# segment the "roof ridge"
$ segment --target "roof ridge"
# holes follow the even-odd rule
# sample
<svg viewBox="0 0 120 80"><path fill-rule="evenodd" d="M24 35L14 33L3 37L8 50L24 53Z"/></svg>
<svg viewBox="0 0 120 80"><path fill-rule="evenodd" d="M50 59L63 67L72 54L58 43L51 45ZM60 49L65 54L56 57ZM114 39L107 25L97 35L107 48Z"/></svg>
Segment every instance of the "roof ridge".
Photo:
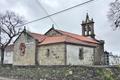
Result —
<svg viewBox="0 0 120 80"><path fill-rule="evenodd" d="M83 37L82 35L78 35L78 34L65 31L56 29L54 29L61 33L60 31L67 33L73 34L76 35Z"/></svg>
<svg viewBox="0 0 120 80"><path fill-rule="evenodd" d="M44 34L32 32L28 32L28 33L40 35L44 35Z"/></svg>
<svg viewBox="0 0 120 80"><path fill-rule="evenodd" d="M84 38L88 38L89 37L85 37L77 34L64 31L60 30L56 29L54 29L61 33L61 31L64 32L61 34L65 33L69 33L64 35L66 35L70 37L74 38L78 40L80 40L84 42L93 43L98 43L96 42L91 42L93 41L89 42L91 41L87 41L80 39L79 39L75 37L71 36L72 35L74 35L79 36ZM71 35L67 35L70 34L71 34Z"/></svg>

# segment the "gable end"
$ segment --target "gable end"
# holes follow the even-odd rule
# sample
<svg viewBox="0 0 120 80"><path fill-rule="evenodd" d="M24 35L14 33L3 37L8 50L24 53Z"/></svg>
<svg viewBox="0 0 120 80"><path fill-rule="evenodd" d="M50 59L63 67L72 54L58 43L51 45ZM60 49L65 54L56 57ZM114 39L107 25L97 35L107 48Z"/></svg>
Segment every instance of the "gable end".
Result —
<svg viewBox="0 0 120 80"><path fill-rule="evenodd" d="M60 32L56 30L52 27L52 28L48 30L45 34L47 36L58 36L63 34L61 33Z"/></svg>

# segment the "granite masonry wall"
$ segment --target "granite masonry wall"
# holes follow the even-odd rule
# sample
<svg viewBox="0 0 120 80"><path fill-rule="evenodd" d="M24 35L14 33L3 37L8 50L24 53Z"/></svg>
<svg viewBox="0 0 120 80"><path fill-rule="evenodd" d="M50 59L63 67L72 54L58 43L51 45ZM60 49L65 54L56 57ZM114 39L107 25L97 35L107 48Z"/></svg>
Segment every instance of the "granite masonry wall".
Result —
<svg viewBox="0 0 120 80"><path fill-rule="evenodd" d="M38 61L39 65L65 65L65 44L61 43L57 44L53 44L40 46L38 50Z"/></svg>
<svg viewBox="0 0 120 80"><path fill-rule="evenodd" d="M19 36L19 40L18 38L14 45L14 50L13 61L13 65L23 65L21 66L26 65L35 65L35 49L36 45L35 44L35 40L26 34L24 33L22 33L20 37ZM20 44L23 43L25 44L25 51L24 55L21 55L20 48Z"/></svg>
<svg viewBox="0 0 120 80"><path fill-rule="evenodd" d="M120 67L118 66L114 67L116 66L109 67L111 66L108 67L104 66L30 66L32 67L28 66L24 67L25 66L17 67L19 66L8 67L10 66L5 66L1 67L0 65L0 75L1 77L5 77L14 79L19 80L120 80Z"/></svg>
<svg viewBox="0 0 120 80"><path fill-rule="evenodd" d="M66 49L67 47L66 53L67 51L67 65L70 65L68 64L73 65L94 65L94 56L95 52L94 54L94 48L90 47L83 46L73 45L67 44ZM83 59L79 59L79 54L82 54L82 53L78 52L81 50L78 50L82 48L83 50L83 55Z"/></svg>

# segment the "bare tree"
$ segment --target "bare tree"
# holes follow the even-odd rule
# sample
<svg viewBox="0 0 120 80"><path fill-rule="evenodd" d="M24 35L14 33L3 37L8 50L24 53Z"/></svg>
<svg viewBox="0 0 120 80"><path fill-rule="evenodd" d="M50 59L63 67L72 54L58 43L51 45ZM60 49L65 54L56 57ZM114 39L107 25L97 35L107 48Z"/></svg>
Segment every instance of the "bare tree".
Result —
<svg viewBox="0 0 120 80"><path fill-rule="evenodd" d="M113 27L116 29L116 28L120 28L120 1L118 0L116 0L110 4L110 9L108 13L108 18L111 22Z"/></svg>
<svg viewBox="0 0 120 80"><path fill-rule="evenodd" d="M1 64L3 64L4 58L4 53L5 49L12 41L18 34L19 36L20 31L21 33L22 27L20 25L24 23L24 18L17 15L13 12L9 11L5 11L7 12L3 14L1 12L0 15L0 41L1 55Z"/></svg>

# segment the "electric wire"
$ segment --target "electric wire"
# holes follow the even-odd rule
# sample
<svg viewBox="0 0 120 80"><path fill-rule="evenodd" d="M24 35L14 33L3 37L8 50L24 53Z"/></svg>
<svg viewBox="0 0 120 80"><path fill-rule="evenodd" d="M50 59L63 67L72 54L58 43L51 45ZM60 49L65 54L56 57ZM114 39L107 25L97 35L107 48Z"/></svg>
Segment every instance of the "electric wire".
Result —
<svg viewBox="0 0 120 80"><path fill-rule="evenodd" d="M41 1L37 0L36 0L36 4L37 2L38 4L43 10L47 15L48 16L49 14L46 9L45 9L41 3ZM51 17L51 16L47 17L57 26L57 24Z"/></svg>
<svg viewBox="0 0 120 80"><path fill-rule="evenodd" d="M16 27L24 26L28 24L42 20L50 17L64 12L72 9L83 5L91 2L95 0L90 0L85 2L84 2L76 5L63 10L57 12L46 16L42 17L38 19L33 20L25 23L21 25L19 25Z"/></svg>

